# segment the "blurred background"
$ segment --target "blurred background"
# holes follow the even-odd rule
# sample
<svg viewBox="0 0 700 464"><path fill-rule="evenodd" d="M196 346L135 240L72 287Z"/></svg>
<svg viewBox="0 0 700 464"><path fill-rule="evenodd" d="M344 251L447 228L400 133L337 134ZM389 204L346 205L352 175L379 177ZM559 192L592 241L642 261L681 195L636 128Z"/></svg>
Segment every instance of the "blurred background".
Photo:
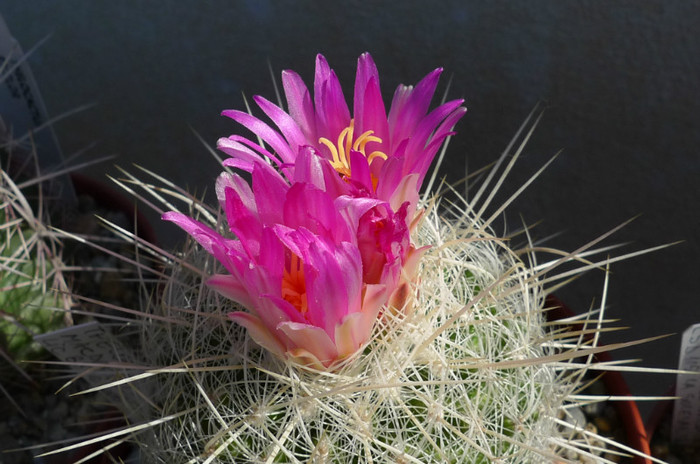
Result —
<svg viewBox="0 0 700 464"><path fill-rule="evenodd" d="M613 356L643 360L638 364L656 367L676 367L682 330L700 320L698 264L700 260L700 121L700 37L695 30L700 21L700 3L679 0L593 1L357 1L333 2L284 0L214 1L175 1L1 0L0 12L25 51L48 36L29 61L51 116L56 116L88 103L96 106L59 121L54 127L65 157L90 147L80 160L116 155L116 160L86 169L92 177L118 174L112 163L128 168L136 162L199 194L212 189L219 167L191 129L213 147L218 137L247 132L219 114L224 109L244 107L242 94L275 97L270 68L276 80L283 69L293 68L311 83L316 52L326 55L350 98L357 57L364 51L371 52L379 69L385 98L389 99L398 83L413 84L435 67L445 67L439 92L444 92L450 80L449 97L466 99L467 114L459 123L441 174L453 182L496 159L534 106L544 101L548 110L492 211L559 150L562 154L510 209L496 228L500 231L542 221L533 231L536 238L559 234L546 243L571 251L633 216L642 215L605 243L631 242L624 252L681 240L685 242L667 250L612 265L607 314L631 329L604 337L609 342L673 333L670 338L616 352ZM572 308L582 311L599 302L605 274L596 270L557 293ZM662 395L675 379L668 375L628 375L633 394ZM163 245L175 245L185 234L151 215Z"/></svg>

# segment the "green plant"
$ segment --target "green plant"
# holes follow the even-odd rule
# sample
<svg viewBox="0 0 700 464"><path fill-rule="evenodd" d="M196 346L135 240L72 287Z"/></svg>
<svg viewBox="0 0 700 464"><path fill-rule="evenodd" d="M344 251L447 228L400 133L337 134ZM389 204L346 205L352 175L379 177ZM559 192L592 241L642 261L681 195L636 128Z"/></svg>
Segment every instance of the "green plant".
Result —
<svg viewBox="0 0 700 464"><path fill-rule="evenodd" d="M5 359L17 370L21 370L16 361L35 358L43 352L42 348L33 341L33 336L50 331L62 326L70 320L69 312L71 300L62 271L64 267L61 255L61 243L48 225L47 212L44 208L40 189L33 189L36 197L29 200L24 192L38 185L29 180L19 186L3 168L0 172L0 315L0 335L2 342L0 349Z"/></svg>

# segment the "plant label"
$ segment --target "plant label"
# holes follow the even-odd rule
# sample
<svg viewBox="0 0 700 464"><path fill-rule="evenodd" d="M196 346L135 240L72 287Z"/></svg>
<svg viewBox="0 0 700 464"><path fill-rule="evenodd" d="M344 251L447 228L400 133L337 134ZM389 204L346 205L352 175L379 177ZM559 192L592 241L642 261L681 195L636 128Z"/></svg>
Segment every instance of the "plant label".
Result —
<svg viewBox="0 0 700 464"><path fill-rule="evenodd" d="M96 386L111 380L107 378L105 372L114 372L113 368L100 371L100 365L108 365L116 361L126 362L129 358L125 348L117 338L113 336L110 330L98 322L95 321L78 325L35 336L34 340L40 344L61 361L68 363L75 363L75 370L80 370L94 368L92 372L88 370L84 377L91 385Z"/></svg>
<svg viewBox="0 0 700 464"><path fill-rule="evenodd" d="M695 373L681 373L677 375L676 396L680 398L675 401L672 426L672 443L680 445L692 445L700 443L700 374L700 336L700 322L690 327L683 333L679 364L679 371L690 371Z"/></svg>

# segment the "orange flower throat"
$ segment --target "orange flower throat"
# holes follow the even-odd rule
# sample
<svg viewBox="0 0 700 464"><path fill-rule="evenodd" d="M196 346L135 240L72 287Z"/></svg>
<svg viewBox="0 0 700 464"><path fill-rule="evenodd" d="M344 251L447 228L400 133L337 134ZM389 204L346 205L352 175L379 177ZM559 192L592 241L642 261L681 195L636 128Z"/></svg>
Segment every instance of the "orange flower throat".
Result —
<svg viewBox="0 0 700 464"><path fill-rule="evenodd" d="M303 315L307 314L308 309L305 280L302 260L296 254L292 253L290 263L289 269L285 268L282 280L282 298L290 303Z"/></svg>

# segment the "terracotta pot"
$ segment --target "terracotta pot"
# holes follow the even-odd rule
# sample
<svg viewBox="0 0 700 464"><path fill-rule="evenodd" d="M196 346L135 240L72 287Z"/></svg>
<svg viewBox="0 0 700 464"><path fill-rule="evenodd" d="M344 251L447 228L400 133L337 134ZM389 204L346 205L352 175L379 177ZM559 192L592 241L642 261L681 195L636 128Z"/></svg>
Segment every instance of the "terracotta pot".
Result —
<svg viewBox="0 0 700 464"><path fill-rule="evenodd" d="M648 417L645 427L650 444L651 443L655 433L658 429L661 423L666 420L670 420L672 414L675 401L671 400L666 400L657 402ZM668 389L665 395L671 397L675 395L675 384Z"/></svg>
<svg viewBox="0 0 700 464"><path fill-rule="evenodd" d="M615 401L614 406L617 413L624 426L626 437L626 445L650 456L649 439L636 403L630 399L626 401ZM616 371L606 371L601 377L607 391L611 396L631 396L630 391L621 373ZM573 317L576 313L554 296L549 294L546 301L546 307L551 308L547 313L548 320L558 320ZM595 355L595 361L600 362L608 362L613 360L609 352L602 352ZM637 464L651 464L652 460L639 456L634 456L632 463ZM573 330L582 328L582 325L572 325ZM588 338L593 337L589 334Z"/></svg>

